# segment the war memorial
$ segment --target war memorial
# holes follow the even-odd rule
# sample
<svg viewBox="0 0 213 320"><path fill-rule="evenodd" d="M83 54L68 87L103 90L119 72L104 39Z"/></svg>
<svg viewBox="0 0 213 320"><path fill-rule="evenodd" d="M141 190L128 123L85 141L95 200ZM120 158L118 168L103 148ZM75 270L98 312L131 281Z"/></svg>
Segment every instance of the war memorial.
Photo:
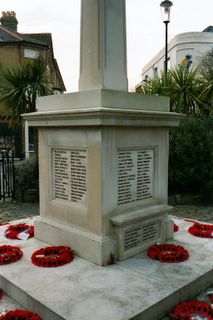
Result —
<svg viewBox="0 0 213 320"><path fill-rule="evenodd" d="M174 222L168 215L170 209L167 197L169 134L169 128L178 125L184 115L169 112L169 101L168 97L148 96L128 92L126 42L125 0L81 0L81 38L79 92L39 98L37 112L23 115L30 126L39 128L40 215L35 220L35 239L31 239L21 245L27 254L18 262L0 270L1 285L9 296L26 308L30 308L46 320L82 320L86 319L97 320L103 319L126 320L131 319L158 320L179 302L193 297L209 284L213 275L213 264L211 240L192 237L186 232L189 221L176 221L182 230L173 238ZM35 268L30 262L30 257L33 251L45 245L59 246L64 245L71 247L75 255L73 262L60 268ZM190 252L190 259L180 263L163 263L149 259L146 252L151 245L169 242L182 245ZM198 250L202 242L206 251Z"/></svg>

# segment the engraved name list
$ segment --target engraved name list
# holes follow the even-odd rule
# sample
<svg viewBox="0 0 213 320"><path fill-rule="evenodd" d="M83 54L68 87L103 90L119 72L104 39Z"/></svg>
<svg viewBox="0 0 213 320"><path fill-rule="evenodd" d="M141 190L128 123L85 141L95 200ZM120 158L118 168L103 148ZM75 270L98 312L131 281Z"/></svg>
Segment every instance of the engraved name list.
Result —
<svg viewBox="0 0 213 320"><path fill-rule="evenodd" d="M85 203L86 199L87 189L87 185L86 176L87 172L86 168L87 162L87 154L86 150L74 150L54 149L52 153L53 172L54 190L54 198L58 199L69 200L76 203Z"/></svg>
<svg viewBox="0 0 213 320"><path fill-rule="evenodd" d="M133 202L142 200L152 198L153 194L153 157L154 151L151 149L145 149L141 150L122 150L118 151L117 159L118 171L118 205L127 204Z"/></svg>

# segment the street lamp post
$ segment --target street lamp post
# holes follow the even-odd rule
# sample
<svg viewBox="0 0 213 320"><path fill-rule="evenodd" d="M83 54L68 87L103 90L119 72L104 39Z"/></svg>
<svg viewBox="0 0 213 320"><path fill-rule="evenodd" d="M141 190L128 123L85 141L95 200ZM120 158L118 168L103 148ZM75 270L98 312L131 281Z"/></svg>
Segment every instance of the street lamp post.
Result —
<svg viewBox="0 0 213 320"><path fill-rule="evenodd" d="M163 21L165 25L165 58L164 69L165 75L167 75L168 67L168 25L170 21L170 12L171 6L174 4L169 0L165 0L160 3L160 4L162 16Z"/></svg>

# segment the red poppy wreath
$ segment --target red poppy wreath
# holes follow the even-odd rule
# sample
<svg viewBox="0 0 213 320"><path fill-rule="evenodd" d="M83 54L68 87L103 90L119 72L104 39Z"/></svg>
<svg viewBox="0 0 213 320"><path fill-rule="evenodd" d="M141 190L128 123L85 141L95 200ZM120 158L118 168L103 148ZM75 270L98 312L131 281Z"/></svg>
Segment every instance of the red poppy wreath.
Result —
<svg viewBox="0 0 213 320"><path fill-rule="evenodd" d="M210 294L209 297L210 302L213 303L213 294Z"/></svg>
<svg viewBox="0 0 213 320"><path fill-rule="evenodd" d="M32 238L34 235L34 226L31 226L24 223L21 224L11 225L7 228L5 232L5 236L10 239L17 239L22 240L20 239L24 238L19 235L23 233L26 236L24 237L25 239Z"/></svg>
<svg viewBox="0 0 213 320"><path fill-rule="evenodd" d="M0 289L0 300L2 300L4 295L4 293L2 289Z"/></svg>
<svg viewBox="0 0 213 320"><path fill-rule="evenodd" d="M188 230L189 233L195 236L205 238L213 238L213 225L211 224L203 224L195 222L194 223Z"/></svg>
<svg viewBox="0 0 213 320"><path fill-rule="evenodd" d="M62 266L72 261L74 257L73 252L71 248L67 246L51 246L49 247L41 248L32 254L31 259L33 264L40 267L57 267Z"/></svg>
<svg viewBox="0 0 213 320"><path fill-rule="evenodd" d="M197 300L193 300L191 301L179 303L169 314L171 320L185 320L198 319L213 320L213 311L208 303L199 301Z"/></svg>
<svg viewBox="0 0 213 320"><path fill-rule="evenodd" d="M158 260L163 263L173 263L182 262L188 259L189 258L189 254L187 250L180 246L179 246L172 244L160 244L162 245L155 244L155 245L150 246L147 252L148 257L149 257L154 260Z"/></svg>
<svg viewBox="0 0 213 320"><path fill-rule="evenodd" d="M18 261L23 255L23 253L19 247L15 246L6 245L2 245L1 247L0 245L0 265L3 265L12 263Z"/></svg>
<svg viewBox="0 0 213 320"><path fill-rule="evenodd" d="M179 226L178 225L174 223L174 232L177 232L179 230Z"/></svg>
<svg viewBox="0 0 213 320"><path fill-rule="evenodd" d="M16 309L17 310L12 310L7 312L7 313L0 316L0 320L42 320L38 315L32 312L26 310L22 310Z"/></svg>

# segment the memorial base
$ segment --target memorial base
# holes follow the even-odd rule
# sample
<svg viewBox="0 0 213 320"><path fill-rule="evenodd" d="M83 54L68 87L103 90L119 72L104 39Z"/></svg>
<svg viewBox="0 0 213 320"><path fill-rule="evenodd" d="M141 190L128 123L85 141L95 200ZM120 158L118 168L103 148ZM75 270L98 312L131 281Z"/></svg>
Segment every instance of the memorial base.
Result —
<svg viewBox="0 0 213 320"><path fill-rule="evenodd" d="M37 217L35 221L35 237L40 240L48 243L52 245L65 245L69 246L74 250L77 255L85 259L98 265L107 265L113 263L116 258L117 251L116 240L116 235L108 235L103 237L92 234L93 233L86 232L74 226L73 227L64 225L41 217Z"/></svg>
<svg viewBox="0 0 213 320"><path fill-rule="evenodd" d="M165 97L148 96L124 92L101 89L57 96L41 98L38 105L38 112L24 115L30 126L39 127L39 146L40 216L35 225L35 237L53 245L69 245L75 250L77 255L99 265L106 265L117 259L121 260L146 250L147 246L172 236L172 225L167 218L168 207L167 203L169 127L177 125L183 116L179 114L169 112L169 99Z"/></svg>
<svg viewBox="0 0 213 320"><path fill-rule="evenodd" d="M111 221L115 228L116 233L117 237L118 255L118 260L121 261L129 257L133 256L146 250L151 244L159 242L163 242L173 237L173 222L169 219L167 214L171 207L164 205L157 205L144 208L140 208L130 213L118 215L112 218Z"/></svg>

